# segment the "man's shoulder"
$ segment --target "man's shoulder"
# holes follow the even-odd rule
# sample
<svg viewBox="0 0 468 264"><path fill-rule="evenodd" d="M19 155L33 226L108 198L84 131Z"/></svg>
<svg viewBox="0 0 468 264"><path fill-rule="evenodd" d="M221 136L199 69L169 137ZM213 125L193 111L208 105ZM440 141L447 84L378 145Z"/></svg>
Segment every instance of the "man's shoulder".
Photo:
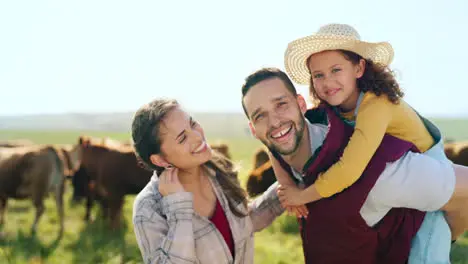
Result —
<svg viewBox="0 0 468 264"><path fill-rule="evenodd" d="M317 107L311 108L306 111L304 115L307 120L312 124L317 124L328 125L327 112L325 108L326 107L319 106Z"/></svg>

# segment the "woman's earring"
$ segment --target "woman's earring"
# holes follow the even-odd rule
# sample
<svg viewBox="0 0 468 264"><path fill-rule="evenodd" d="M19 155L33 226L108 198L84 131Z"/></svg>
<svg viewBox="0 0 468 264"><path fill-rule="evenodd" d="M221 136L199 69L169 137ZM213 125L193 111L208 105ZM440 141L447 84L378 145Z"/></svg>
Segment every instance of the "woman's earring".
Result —
<svg viewBox="0 0 468 264"><path fill-rule="evenodd" d="M174 167L172 164L168 164L166 167L166 169L170 169Z"/></svg>

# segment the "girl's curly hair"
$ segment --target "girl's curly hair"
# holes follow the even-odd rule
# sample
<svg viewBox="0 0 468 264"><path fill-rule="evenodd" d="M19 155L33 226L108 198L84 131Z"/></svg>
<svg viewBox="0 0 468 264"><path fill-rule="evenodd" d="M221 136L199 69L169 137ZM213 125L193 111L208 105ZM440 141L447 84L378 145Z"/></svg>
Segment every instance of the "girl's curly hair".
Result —
<svg viewBox="0 0 468 264"><path fill-rule="evenodd" d="M360 91L366 92L370 91L378 96L385 94L392 103L397 104L404 95L397 82L394 75L394 72L387 67L373 62L370 60L365 59L365 68L363 76L357 80L357 86ZM344 50L336 50L339 52L349 61L355 65L359 63L360 59L363 59L363 57L353 52ZM317 95L313 86L313 81L311 76L309 87L310 100L316 105L320 104L322 101ZM310 64L309 63L310 56L306 63Z"/></svg>

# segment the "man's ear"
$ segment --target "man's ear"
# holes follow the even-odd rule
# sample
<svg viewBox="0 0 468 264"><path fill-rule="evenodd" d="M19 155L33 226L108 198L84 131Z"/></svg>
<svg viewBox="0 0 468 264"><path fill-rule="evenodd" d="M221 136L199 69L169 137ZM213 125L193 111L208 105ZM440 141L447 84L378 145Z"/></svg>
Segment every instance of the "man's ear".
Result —
<svg viewBox="0 0 468 264"><path fill-rule="evenodd" d="M167 167L172 165L164 159L161 155L157 154L152 154L150 157L150 161L155 165L157 166L166 168Z"/></svg>
<svg viewBox="0 0 468 264"><path fill-rule="evenodd" d="M252 123L249 121L248 125L249 123L249 128L251 133L254 137L258 139L258 138L256 134L255 128L254 128Z"/></svg>
<svg viewBox="0 0 468 264"><path fill-rule="evenodd" d="M302 95L298 94L297 97L297 102L302 113L303 115L307 110L307 104L304 97Z"/></svg>

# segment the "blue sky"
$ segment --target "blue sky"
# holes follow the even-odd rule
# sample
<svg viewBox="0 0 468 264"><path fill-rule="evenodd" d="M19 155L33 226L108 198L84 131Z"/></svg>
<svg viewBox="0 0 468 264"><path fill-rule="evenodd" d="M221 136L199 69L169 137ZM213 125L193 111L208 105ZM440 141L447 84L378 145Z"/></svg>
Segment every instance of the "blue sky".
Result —
<svg viewBox="0 0 468 264"><path fill-rule="evenodd" d="M398 79L406 95L406 100L422 114L433 116L468 116L468 86L466 82L468 57L468 14L468 1L459 0L433 1L351 1L347 0L327 1L256 1L252 0L216 1L15 1L0 2L0 115L78 112L99 112L132 111L155 97L163 96L179 99L190 111L241 112L240 87L246 75L261 67L274 66L283 69L283 54L288 42L313 33L324 23L346 23L355 27L363 39L369 41L389 41L395 49L395 59L391 66L398 72ZM298 86L300 92L306 94L307 87Z"/></svg>

